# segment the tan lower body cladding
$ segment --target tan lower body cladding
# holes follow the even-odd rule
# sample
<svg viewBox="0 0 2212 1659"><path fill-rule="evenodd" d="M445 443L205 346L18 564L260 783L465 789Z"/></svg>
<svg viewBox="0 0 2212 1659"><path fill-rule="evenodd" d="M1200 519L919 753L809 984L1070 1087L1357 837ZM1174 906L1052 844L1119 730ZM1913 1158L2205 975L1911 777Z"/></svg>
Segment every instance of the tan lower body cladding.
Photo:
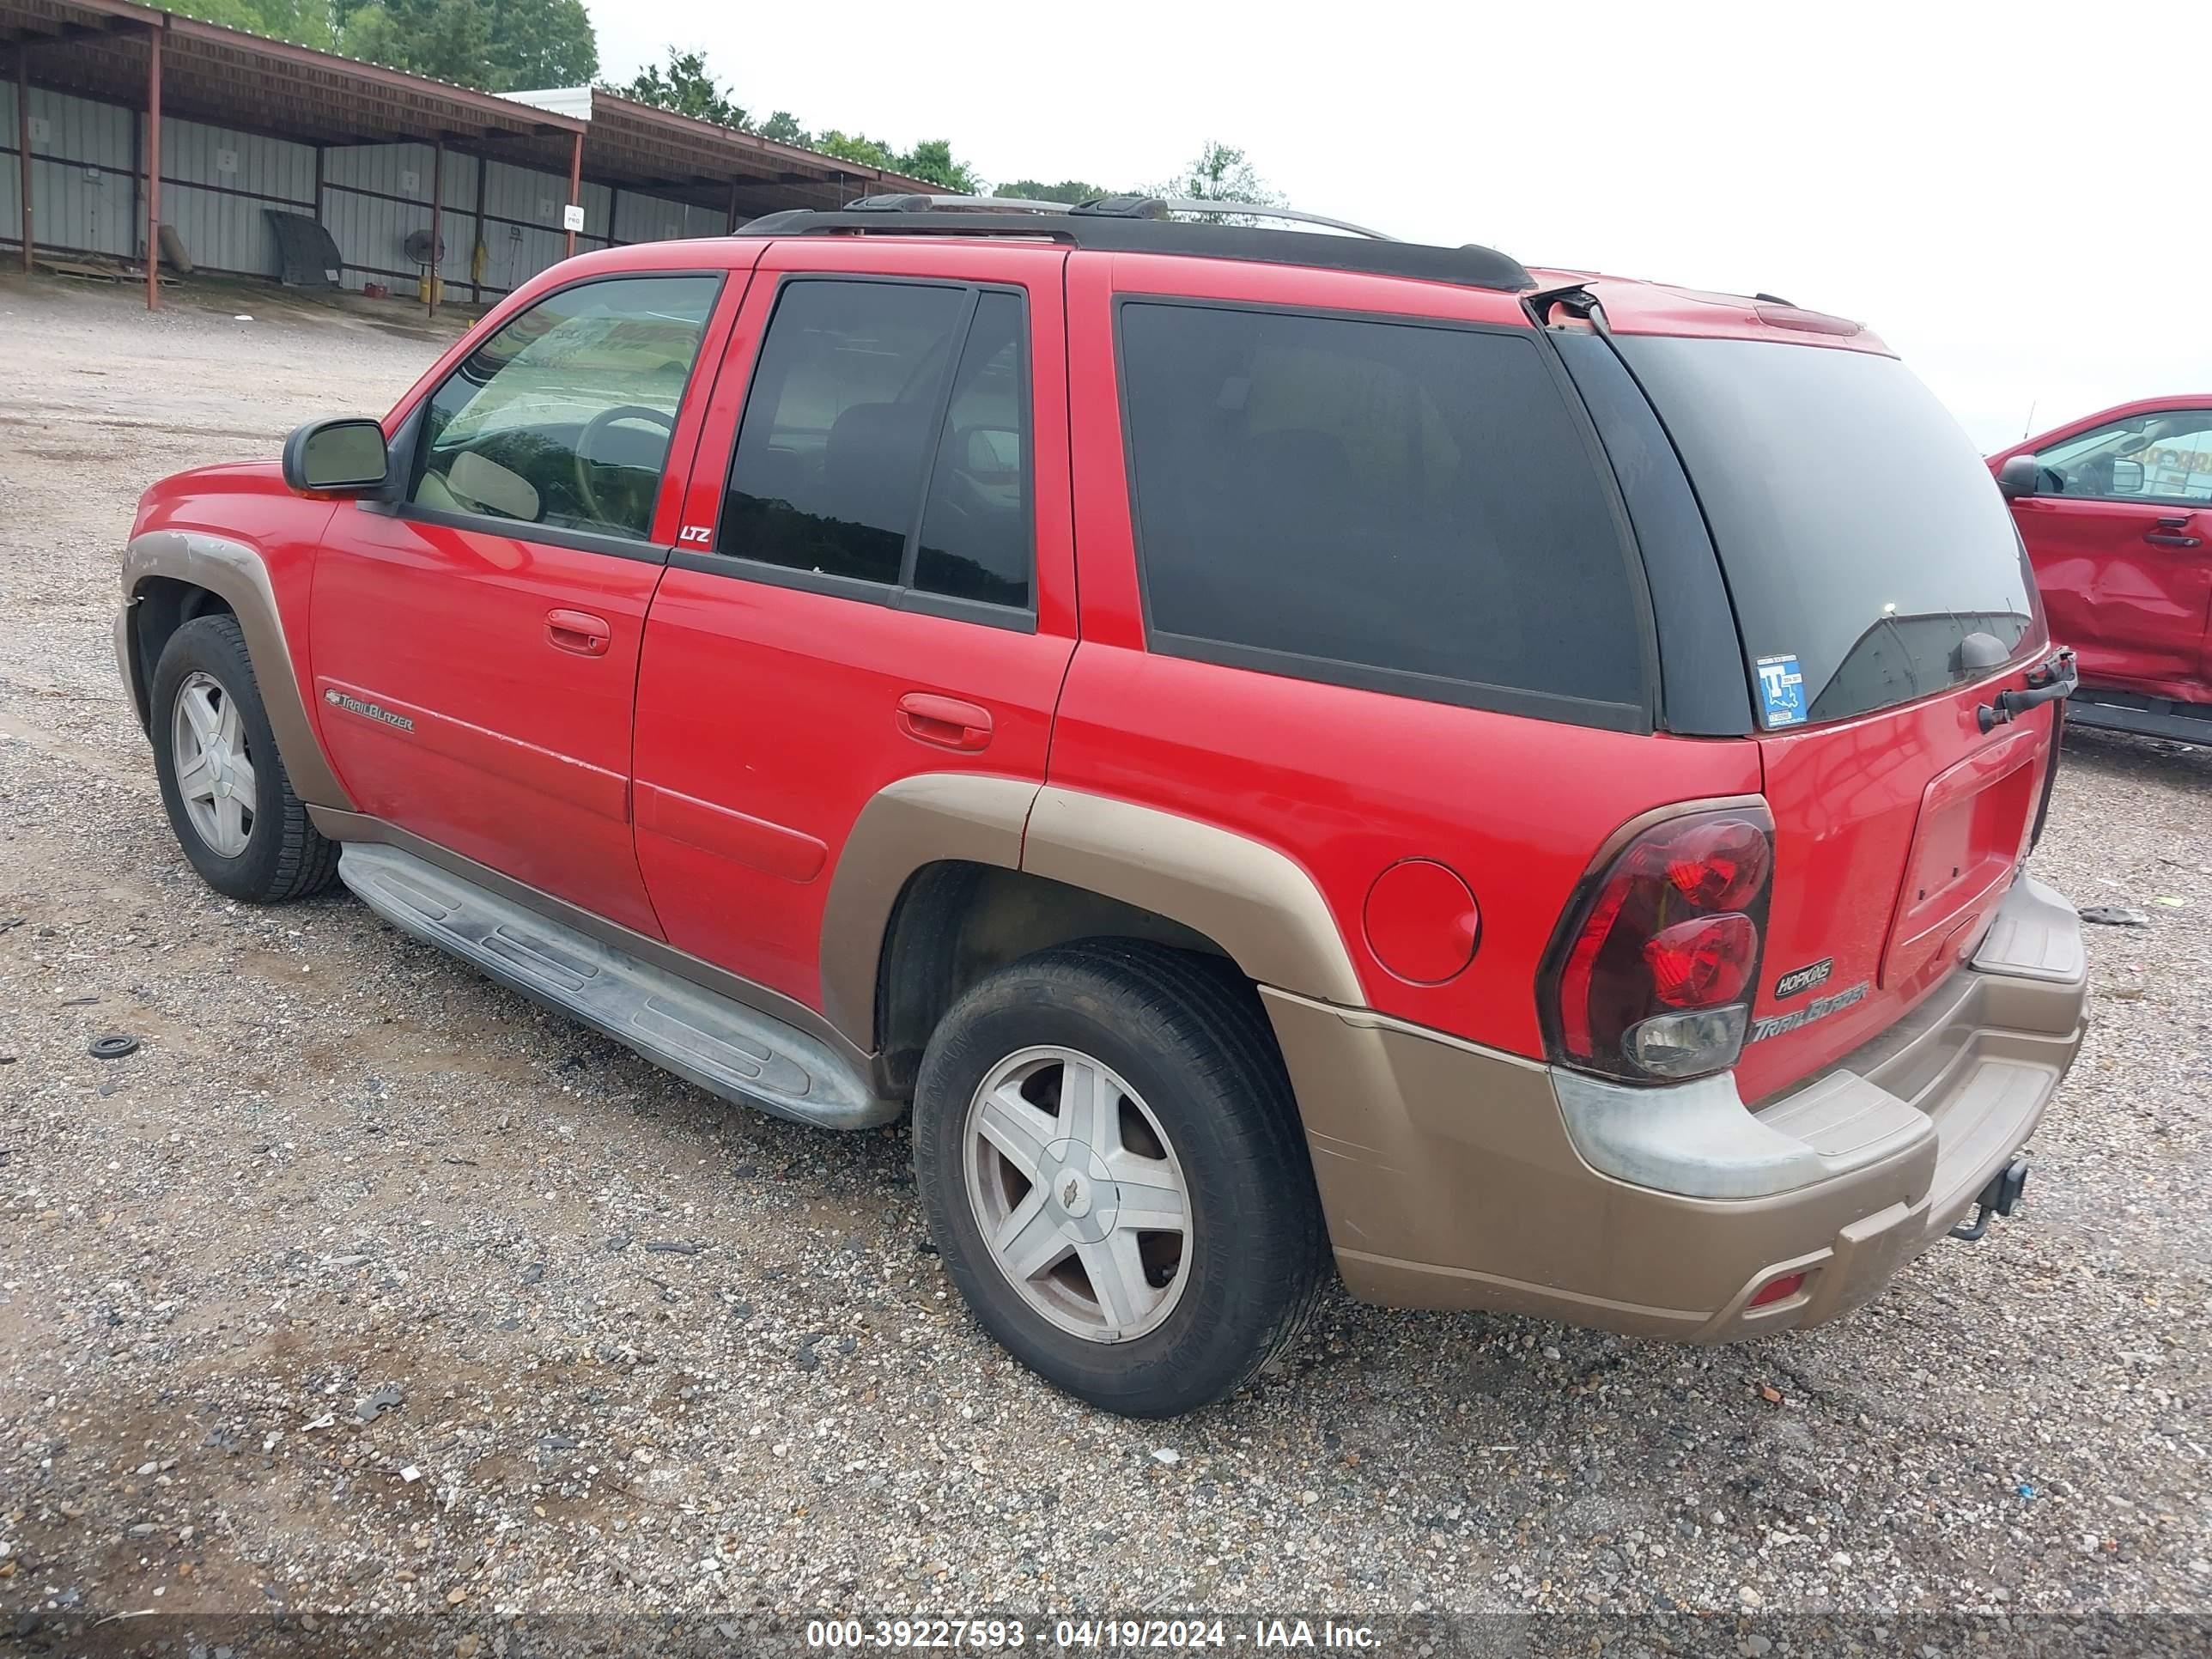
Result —
<svg viewBox="0 0 2212 1659"><path fill-rule="evenodd" d="M1915 1015L1910 1029L1844 1065L1927 1115L1935 1131L1863 1167L1781 1192L1735 1200L1685 1196L1601 1174L1578 1152L1551 1068L1381 1017L1268 988L1262 994L1294 1081L1337 1261L1348 1288L1363 1299L1399 1306L1497 1310L1676 1340L1716 1343L1825 1321L1868 1302L1925 1245L1943 1234L2032 1133L2081 1043L2087 981L2080 975L2010 972L2000 963L1960 969ZM1782 1271L1808 1273L1804 1291L1764 1308L1748 1306L1753 1293Z"/></svg>

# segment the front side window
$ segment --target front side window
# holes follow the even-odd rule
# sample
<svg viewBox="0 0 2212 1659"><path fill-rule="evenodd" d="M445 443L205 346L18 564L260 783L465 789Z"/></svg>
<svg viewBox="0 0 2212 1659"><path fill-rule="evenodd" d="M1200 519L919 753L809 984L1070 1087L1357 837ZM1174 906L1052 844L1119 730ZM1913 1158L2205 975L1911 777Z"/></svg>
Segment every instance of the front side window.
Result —
<svg viewBox="0 0 2212 1659"><path fill-rule="evenodd" d="M1625 548L1594 459L1534 340L1508 332L1158 302L1125 302L1121 312L1122 368L1141 568L1154 649L1443 701L1514 708L1533 696L1570 717L1619 724L1596 709L1640 710L1645 706L1641 631Z"/></svg>
<svg viewBox="0 0 2212 1659"><path fill-rule="evenodd" d="M641 540L647 537L676 419L720 283L719 276L689 276L625 278L585 283L552 294L500 328L465 358L431 398L409 500L418 506L532 525Z"/></svg>
<svg viewBox="0 0 2212 1659"><path fill-rule="evenodd" d="M2084 498L2202 503L2212 501L2212 410L2185 410L2138 415L2078 434L2036 454L2048 493Z"/></svg>
<svg viewBox="0 0 2212 1659"><path fill-rule="evenodd" d="M959 287L870 281L796 280L786 284L766 334L737 442L715 544L717 554L789 571L955 599L1025 609L1030 603L1031 559L1025 307L1017 294Z"/></svg>

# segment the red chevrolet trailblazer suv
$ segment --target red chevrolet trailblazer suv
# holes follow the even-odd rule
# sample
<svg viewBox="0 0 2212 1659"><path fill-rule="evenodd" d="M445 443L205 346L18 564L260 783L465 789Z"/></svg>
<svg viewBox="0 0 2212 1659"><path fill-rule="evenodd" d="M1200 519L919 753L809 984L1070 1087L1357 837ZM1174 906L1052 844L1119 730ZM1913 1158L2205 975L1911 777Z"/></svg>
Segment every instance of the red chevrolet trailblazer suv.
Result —
<svg viewBox="0 0 2212 1659"><path fill-rule="evenodd" d="M1492 1309L1703 1343L1810 1325L1858 1306L1968 1212L2008 1212L2031 1134L2081 1041L2086 958L2071 905L2021 871L2049 799L2056 702L2070 688L2001 495L1967 440L1908 370L1858 325L1784 303L1525 268L1493 251L1193 220L1150 200L1024 207L896 197L759 220L738 236L592 252L550 270L503 301L381 421L311 424L272 462L189 471L147 493L125 556L118 649L185 854L222 893L281 901L340 878L382 916L719 1094L812 1125L866 1130L912 1111L916 1178L941 1255L981 1322L1024 1363L1087 1401L1134 1414L1185 1411L1237 1386L1298 1330L1328 1259L1356 1296L1411 1306Z"/></svg>

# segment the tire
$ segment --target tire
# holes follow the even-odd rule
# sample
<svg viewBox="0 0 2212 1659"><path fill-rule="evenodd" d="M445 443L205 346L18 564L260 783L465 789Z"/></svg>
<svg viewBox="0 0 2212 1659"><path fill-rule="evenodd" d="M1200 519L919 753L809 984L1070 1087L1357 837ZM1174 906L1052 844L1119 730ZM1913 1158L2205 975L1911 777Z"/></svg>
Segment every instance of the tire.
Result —
<svg viewBox="0 0 2212 1659"><path fill-rule="evenodd" d="M1097 940L1051 949L1016 962L971 987L939 1023L922 1057L915 1099L914 1153L917 1182L934 1242L969 1305L993 1336L1026 1366L1076 1398L1118 1414L1164 1418L1198 1409L1234 1391L1295 1339L1315 1304L1325 1261L1326 1236L1289 1080L1256 994L1231 965L1210 957L1134 941ZM1179 1190L1182 1231L1141 1230L1135 1220L1171 1221Z"/></svg>
<svg viewBox="0 0 2212 1659"><path fill-rule="evenodd" d="M155 667L150 698L150 732L163 804L180 846L196 871L214 890L236 900L268 903L301 897L327 887L336 872L339 846L317 831L290 783L269 722L239 623L229 614L213 614L186 622L167 641ZM219 797L202 799L198 793L209 771L198 763L207 763L219 775ZM228 781L239 778L241 759L252 781L233 792ZM216 739L203 748L204 720L216 721ZM189 698L204 722L179 706ZM191 773L180 786L179 769Z"/></svg>

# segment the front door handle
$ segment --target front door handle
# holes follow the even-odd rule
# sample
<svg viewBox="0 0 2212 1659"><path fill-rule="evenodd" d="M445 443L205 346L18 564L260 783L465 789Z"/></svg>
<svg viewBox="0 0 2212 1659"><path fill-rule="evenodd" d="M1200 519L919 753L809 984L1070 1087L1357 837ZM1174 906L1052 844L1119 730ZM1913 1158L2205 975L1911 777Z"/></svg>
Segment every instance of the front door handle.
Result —
<svg viewBox="0 0 2212 1659"><path fill-rule="evenodd" d="M547 641L555 647L577 654L595 657L605 655L611 647L612 630L611 625L604 617L574 610L557 608L548 612L545 619Z"/></svg>
<svg viewBox="0 0 2212 1659"><path fill-rule="evenodd" d="M2145 533L2143 540L2154 544L2179 548L2192 548L2199 545L2201 538L2185 533L2189 522L2187 516L2160 517L2157 521L2157 528Z"/></svg>
<svg viewBox="0 0 2212 1659"><path fill-rule="evenodd" d="M898 700L898 726L906 735L923 742L963 751L981 750L989 744L993 734L993 719L988 710L968 702L930 693L908 692Z"/></svg>

